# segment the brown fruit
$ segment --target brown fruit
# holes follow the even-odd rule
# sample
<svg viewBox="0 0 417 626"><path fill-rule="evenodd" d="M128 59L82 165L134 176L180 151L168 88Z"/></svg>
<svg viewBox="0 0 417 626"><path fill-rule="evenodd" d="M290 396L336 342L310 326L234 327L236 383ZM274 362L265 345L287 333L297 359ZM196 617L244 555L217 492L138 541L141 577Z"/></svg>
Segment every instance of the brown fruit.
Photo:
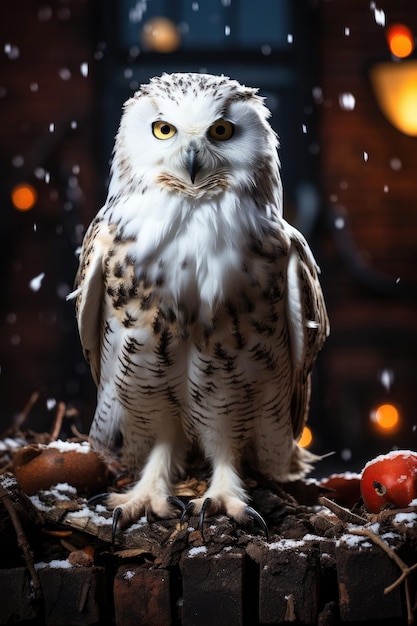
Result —
<svg viewBox="0 0 417 626"><path fill-rule="evenodd" d="M16 477L21 483L23 491L28 495L32 495L40 490L47 489L58 483L67 483L76 488L79 494L88 496L105 488L107 477L107 467L98 454L90 449L86 444L71 444L66 442L56 441L47 446L39 445L29 445L17 451L13 460L13 471Z"/></svg>

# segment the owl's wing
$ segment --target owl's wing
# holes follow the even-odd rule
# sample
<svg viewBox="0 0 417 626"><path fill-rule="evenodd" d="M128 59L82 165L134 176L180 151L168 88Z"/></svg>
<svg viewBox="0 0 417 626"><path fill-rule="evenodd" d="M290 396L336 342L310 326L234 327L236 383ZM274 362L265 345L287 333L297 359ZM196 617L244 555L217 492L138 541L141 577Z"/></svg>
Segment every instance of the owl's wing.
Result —
<svg viewBox="0 0 417 626"><path fill-rule="evenodd" d="M316 357L329 333L329 324L322 290L318 278L319 269L308 245L303 236L293 227L286 225L286 229L290 237L291 242L287 272L286 308L293 376L292 413L292 422L294 435L296 439L300 436L307 417L309 406L311 379L311 371Z"/></svg>
<svg viewBox="0 0 417 626"><path fill-rule="evenodd" d="M111 236L107 224L96 218L91 224L85 235L80 256L79 267L75 282L76 289L70 297L76 297L76 312L81 342L86 359L89 363L94 381L98 387L100 380L100 355L101 333L101 317L103 302L103 290L104 286L103 275L103 261L105 253L111 244Z"/></svg>

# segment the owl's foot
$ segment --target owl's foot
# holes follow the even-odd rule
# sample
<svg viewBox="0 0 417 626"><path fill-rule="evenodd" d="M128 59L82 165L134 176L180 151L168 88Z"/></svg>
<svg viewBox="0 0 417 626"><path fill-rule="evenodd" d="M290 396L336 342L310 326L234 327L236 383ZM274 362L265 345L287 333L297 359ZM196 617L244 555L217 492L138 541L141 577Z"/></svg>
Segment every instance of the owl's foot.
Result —
<svg viewBox="0 0 417 626"><path fill-rule="evenodd" d="M182 511L185 509L184 503L176 497L154 494L145 498L136 496L132 491L122 494L109 494L105 504L110 508L113 508L112 537L112 543L114 543L119 525L125 527L138 519L144 514L151 512L161 518L168 518L173 516L172 505Z"/></svg>
<svg viewBox="0 0 417 626"><path fill-rule="evenodd" d="M269 533L267 525L261 515L254 509L237 498L231 496L218 498L204 497L192 500L187 504L182 513L181 522L185 522L191 515L199 515L199 521L198 528L203 535L203 528L206 515L210 515L223 512L229 517L240 523L245 523L250 520L254 521L264 533L267 541L269 540Z"/></svg>

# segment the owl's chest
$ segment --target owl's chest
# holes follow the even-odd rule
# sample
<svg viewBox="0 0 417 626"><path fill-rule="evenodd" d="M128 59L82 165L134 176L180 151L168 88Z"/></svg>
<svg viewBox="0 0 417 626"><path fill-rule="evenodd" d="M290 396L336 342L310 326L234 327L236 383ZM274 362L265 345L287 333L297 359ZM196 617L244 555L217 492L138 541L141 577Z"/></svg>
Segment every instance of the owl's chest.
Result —
<svg viewBox="0 0 417 626"><path fill-rule="evenodd" d="M197 207L188 207L180 219L178 207L169 218L157 209L153 215L148 214L135 224L131 221L133 236L117 239L117 244L111 247L104 262L104 276L107 305L123 328L167 328L172 334L187 337L193 332L207 334L214 327L220 330L228 311L238 311L240 315L250 315L256 308L258 317L267 317L271 306L282 298L284 268L276 257L270 258L260 249L254 248L250 212L225 201L221 204L208 204Z"/></svg>
<svg viewBox="0 0 417 626"><path fill-rule="evenodd" d="M199 346L218 341L236 348L249 339L248 334L260 334L265 337L274 335L283 307L285 285L284 274L278 267L244 248L194 251L178 242L171 250L169 246L158 254L142 263L137 263L134 252L134 246L127 244L109 255L105 264L105 286L108 315L115 319L121 329L134 332L140 342L152 344L162 334L167 333L175 343L181 344L190 339Z"/></svg>

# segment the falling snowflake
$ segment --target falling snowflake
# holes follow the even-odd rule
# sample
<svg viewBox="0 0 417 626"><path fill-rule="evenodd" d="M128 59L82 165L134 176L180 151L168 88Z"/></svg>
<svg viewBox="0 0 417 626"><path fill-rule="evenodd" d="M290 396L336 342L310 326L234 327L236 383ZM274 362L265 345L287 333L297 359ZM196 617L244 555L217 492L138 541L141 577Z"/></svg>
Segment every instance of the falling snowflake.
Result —
<svg viewBox="0 0 417 626"><path fill-rule="evenodd" d="M16 156L12 157L12 165L17 168L22 167L24 163L24 159L22 155L14 155Z"/></svg>
<svg viewBox="0 0 417 626"><path fill-rule="evenodd" d="M7 42L4 46L4 51L10 60L14 60L20 57L20 51L18 47Z"/></svg>
<svg viewBox="0 0 417 626"><path fill-rule="evenodd" d="M141 22L144 14L147 10L147 1L145 0L139 0L133 8L129 10L129 21L132 23L136 23Z"/></svg>
<svg viewBox="0 0 417 626"><path fill-rule="evenodd" d="M39 290L41 286L43 280L45 276L45 273L40 273L40 274L31 279L30 283L29 281L29 286L31 290L35 292Z"/></svg>
<svg viewBox="0 0 417 626"><path fill-rule="evenodd" d="M388 391L390 391L390 389L394 380L394 374L392 370L388 368L384 368L380 373L379 378L381 385Z"/></svg>
<svg viewBox="0 0 417 626"><path fill-rule="evenodd" d="M52 8L49 6L42 6L38 11L38 17L39 21L47 21L51 19L52 15Z"/></svg>
<svg viewBox="0 0 417 626"><path fill-rule="evenodd" d="M385 27L386 21L385 12L377 7L375 2L371 2L370 4L370 8L374 13L374 17L376 24L381 25L379 26Z"/></svg>
<svg viewBox="0 0 417 626"><path fill-rule="evenodd" d="M37 167L34 169L34 173L35 177L39 179L39 180L44 179L44 178L46 174L45 170L41 167Z"/></svg>
<svg viewBox="0 0 417 626"><path fill-rule="evenodd" d="M339 104L342 109L345 110L349 111L354 109L355 107L356 101L354 95L351 93L343 93L339 95Z"/></svg>
<svg viewBox="0 0 417 626"><path fill-rule="evenodd" d="M352 456L352 452L349 448L345 448L340 451L340 455L343 461L347 461L351 460Z"/></svg>
<svg viewBox="0 0 417 626"><path fill-rule="evenodd" d="M61 68L58 73L60 78L65 81L69 80L71 77L71 71L67 68Z"/></svg>
<svg viewBox="0 0 417 626"><path fill-rule="evenodd" d="M87 62L82 62L80 66L80 71L83 77L87 77L88 75L89 68Z"/></svg>
<svg viewBox="0 0 417 626"><path fill-rule="evenodd" d="M345 226L345 220L343 217L339 216L340 217L335 218L334 223L334 227L338 230L342 230Z"/></svg>
<svg viewBox="0 0 417 626"><path fill-rule="evenodd" d="M270 55L272 51L271 45L265 44L261 46L261 53L266 56Z"/></svg>
<svg viewBox="0 0 417 626"><path fill-rule="evenodd" d="M397 157L394 157L390 159L390 167L395 171L400 171L402 168L402 164L401 160Z"/></svg>

